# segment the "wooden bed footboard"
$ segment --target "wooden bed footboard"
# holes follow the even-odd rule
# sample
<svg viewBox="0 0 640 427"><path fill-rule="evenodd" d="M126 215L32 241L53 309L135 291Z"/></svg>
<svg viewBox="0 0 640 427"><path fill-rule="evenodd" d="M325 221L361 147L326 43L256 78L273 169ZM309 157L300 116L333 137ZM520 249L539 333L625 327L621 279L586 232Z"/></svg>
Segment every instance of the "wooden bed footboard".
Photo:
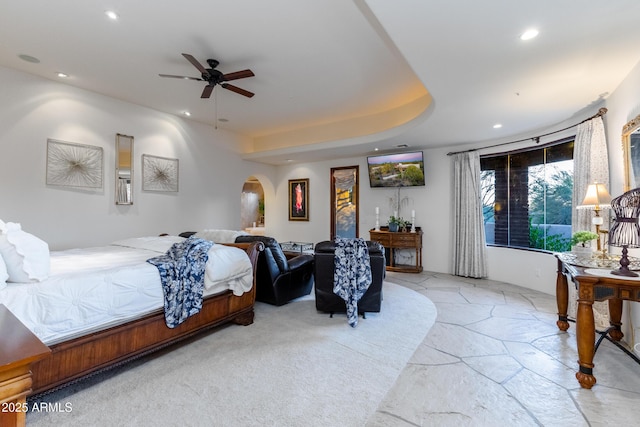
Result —
<svg viewBox="0 0 640 427"><path fill-rule="evenodd" d="M247 252L253 267L253 288L241 296L234 296L231 291L205 297L201 311L172 330L165 325L164 313L161 309L135 321L50 346L51 355L32 364L31 368L33 381L31 395L51 391L88 375L138 358L204 331L229 322L245 325L253 324L256 287L256 265L259 252L265 249L261 241L248 244L227 244L242 248Z"/></svg>

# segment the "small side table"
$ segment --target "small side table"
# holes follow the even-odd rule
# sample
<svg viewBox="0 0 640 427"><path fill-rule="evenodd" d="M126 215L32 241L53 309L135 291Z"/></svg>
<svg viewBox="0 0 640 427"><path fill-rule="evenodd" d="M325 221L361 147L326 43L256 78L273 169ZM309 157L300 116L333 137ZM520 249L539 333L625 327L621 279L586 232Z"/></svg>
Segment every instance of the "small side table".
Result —
<svg viewBox="0 0 640 427"><path fill-rule="evenodd" d="M582 257L572 253L559 253L555 255L558 260L558 264L556 284L556 294L558 310L558 318L557 325L560 330L565 331L569 328L567 313L568 303L568 277L576 285L578 293L578 305L576 323L576 337L579 360L576 377L582 388L591 389L597 380L593 374L595 352L601 340L596 343L596 333L593 310L593 301L608 301L611 327L604 334L609 336L611 342L615 344L623 338L621 327L622 301L626 300L640 302L640 280L621 276L615 276L608 274L609 270L617 267L615 260L600 260L596 258ZM632 353L617 345L636 361L639 361ZM638 266L634 258L634 270Z"/></svg>
<svg viewBox="0 0 640 427"><path fill-rule="evenodd" d="M418 273L423 270L422 261L422 239L423 233L420 227L416 227L416 232L389 232L387 227L381 227L380 230L370 229L370 241L375 241L381 244L384 248L389 250L389 255L387 259L387 263L386 270L400 272ZM415 250L415 265L404 265L396 264L395 260L394 251L402 249Z"/></svg>
<svg viewBox="0 0 640 427"><path fill-rule="evenodd" d="M303 242L287 241L289 242L281 242L280 245L285 255L290 256L297 256L305 253L309 254L313 254L313 249L314 245L313 243Z"/></svg>
<svg viewBox="0 0 640 427"><path fill-rule="evenodd" d="M27 406L26 397L31 391L32 380L30 368L31 363L50 355L50 349L45 345L4 306L0 304L0 426L24 426L26 421L26 412Z"/></svg>

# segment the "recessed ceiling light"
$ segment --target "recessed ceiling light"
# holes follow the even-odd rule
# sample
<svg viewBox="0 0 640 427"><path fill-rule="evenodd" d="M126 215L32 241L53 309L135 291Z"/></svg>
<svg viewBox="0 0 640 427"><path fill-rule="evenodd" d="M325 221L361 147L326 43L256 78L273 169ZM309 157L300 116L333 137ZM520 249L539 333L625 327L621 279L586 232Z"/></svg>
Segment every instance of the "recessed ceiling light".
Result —
<svg viewBox="0 0 640 427"><path fill-rule="evenodd" d="M502 127L502 124L498 123L496 124L494 124L493 127L494 129L498 129Z"/></svg>
<svg viewBox="0 0 640 427"><path fill-rule="evenodd" d="M189 111L185 111L182 113L186 116L191 116L191 113Z"/></svg>
<svg viewBox="0 0 640 427"><path fill-rule="evenodd" d="M374 151L379 151L379 148L374 148Z"/></svg>
<svg viewBox="0 0 640 427"><path fill-rule="evenodd" d="M529 40L535 38L539 33L537 29L530 29L526 31L520 36L521 41L522 40Z"/></svg>
<svg viewBox="0 0 640 427"><path fill-rule="evenodd" d="M113 20L117 20L119 17L117 13L113 11L107 10L109 11L105 11L105 15L111 19Z"/></svg>
<svg viewBox="0 0 640 427"><path fill-rule="evenodd" d="M39 59L29 55L23 54L18 55L19 58L27 62L36 63L40 63L40 61Z"/></svg>
<svg viewBox="0 0 640 427"><path fill-rule="evenodd" d="M58 72L56 75L61 78L65 78L69 77L68 74L62 72Z"/></svg>

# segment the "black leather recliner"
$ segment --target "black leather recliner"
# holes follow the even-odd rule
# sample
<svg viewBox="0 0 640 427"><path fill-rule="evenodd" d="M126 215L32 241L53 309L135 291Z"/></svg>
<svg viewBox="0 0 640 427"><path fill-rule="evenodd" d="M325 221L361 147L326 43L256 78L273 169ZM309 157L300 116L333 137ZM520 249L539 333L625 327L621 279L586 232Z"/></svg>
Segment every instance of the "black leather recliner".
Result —
<svg viewBox="0 0 640 427"><path fill-rule="evenodd" d="M265 243L265 250L259 254L256 276L256 300L278 306L283 305L296 298L310 294L314 282L313 269L314 259L313 255L303 254L290 259L286 258L278 242L272 237L247 235L236 237L236 243L245 243L259 241Z"/></svg>
<svg viewBox="0 0 640 427"><path fill-rule="evenodd" d="M316 310L326 312L346 312L345 300L333 293L334 279L334 265L335 241L323 241L315 245L315 262L314 266ZM366 312L380 312L382 297L382 285L386 273L384 247L377 242L367 241L372 275L372 283L358 303L358 311L361 315Z"/></svg>

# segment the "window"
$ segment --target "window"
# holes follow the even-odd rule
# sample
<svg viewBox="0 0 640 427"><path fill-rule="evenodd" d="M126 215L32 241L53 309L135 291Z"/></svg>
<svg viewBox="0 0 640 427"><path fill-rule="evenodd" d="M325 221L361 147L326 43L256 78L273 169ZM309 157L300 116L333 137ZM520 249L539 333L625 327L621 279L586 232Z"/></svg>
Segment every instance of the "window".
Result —
<svg viewBox="0 0 640 427"><path fill-rule="evenodd" d="M544 146L493 155L481 156L481 180L485 229L487 243L512 247L531 248L553 251L562 251L570 249L573 181L573 149L574 143L573 138Z"/></svg>

